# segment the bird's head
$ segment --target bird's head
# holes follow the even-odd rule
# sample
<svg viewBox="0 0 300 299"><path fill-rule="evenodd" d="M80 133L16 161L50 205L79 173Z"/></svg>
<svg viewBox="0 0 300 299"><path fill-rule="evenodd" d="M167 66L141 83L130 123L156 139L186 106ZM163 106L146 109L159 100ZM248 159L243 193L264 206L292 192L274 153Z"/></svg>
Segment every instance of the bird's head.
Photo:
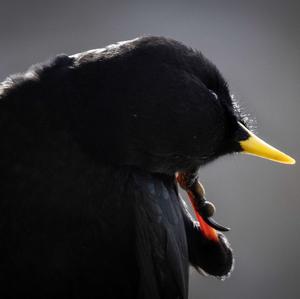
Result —
<svg viewBox="0 0 300 299"><path fill-rule="evenodd" d="M78 87L75 97L81 96L82 101L78 101L80 114L75 116L76 124L80 129L80 139L87 142L87 149L94 152L95 157L113 163L139 167L148 171L174 175L178 171L191 171L223 155L238 152L246 153L289 164L295 163L294 159L273 148L254 135L249 129L246 118L242 115L231 95L227 83L214 64L209 61L201 52L191 49L179 42L162 37L148 36L111 45L106 48L73 55L75 68L74 73L75 82Z"/></svg>
<svg viewBox="0 0 300 299"><path fill-rule="evenodd" d="M238 152L248 153L283 163L291 164L295 163L294 159L273 148L254 135L249 129L246 118L241 114L237 104L231 95L227 83L214 64L207 59L198 51L191 49L176 41L159 37L143 37L110 48L108 55L112 71L118 80L114 88L119 90L121 94L112 95L112 99L116 98L118 106L122 112L119 118L122 122L118 132L122 141L120 148L126 155L123 159L127 164L139 166L152 172L159 172L173 174L179 171L195 171L201 166L223 155ZM109 52L114 49L114 56Z"/></svg>

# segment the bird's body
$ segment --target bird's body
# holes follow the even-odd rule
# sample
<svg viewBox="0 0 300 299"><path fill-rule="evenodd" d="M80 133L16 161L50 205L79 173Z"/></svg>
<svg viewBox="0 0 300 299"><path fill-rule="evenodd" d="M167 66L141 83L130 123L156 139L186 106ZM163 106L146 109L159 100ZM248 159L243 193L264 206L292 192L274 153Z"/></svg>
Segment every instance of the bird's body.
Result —
<svg viewBox="0 0 300 299"><path fill-rule="evenodd" d="M185 109L182 98L185 92L191 93L188 84L193 84L188 77L185 82L175 64L182 49L187 50L182 44L162 38L145 38L123 44L71 56L61 55L46 64L34 66L25 73L11 77L2 84L0 108L0 134L1 138L0 159L1 186L0 191L0 262L1 298L26 294L32 297L47 298L60 296L75 298L116 298L120 293L125 298L187 298L189 257L186 231L193 231L199 243L199 252L205 241L198 228L189 217L178 195L174 174L174 161L182 167L192 166L192 158L183 159L186 143L194 132L188 132L180 139L173 137L170 145L165 139L170 130L178 130L183 124L177 120L169 101L177 101ZM232 257L229 253L216 275L224 275L230 270ZM203 252L202 256L208 255L203 264L193 260L194 265L205 268L205 263L213 262L208 253ZM171 98L164 100L163 85L170 89ZM172 78L167 78L170 69L179 73ZM175 86L182 84L182 94L175 92ZM151 121L153 110L162 115ZM149 128L144 132L142 123L149 121ZM227 248L223 243L215 246Z"/></svg>
<svg viewBox="0 0 300 299"><path fill-rule="evenodd" d="M0 85L0 294L0 298L18 298L28 295L32 298L113 298L188 298L188 269L190 264L216 276L226 276L232 268L232 254L224 236L220 235L217 241L206 238L198 224L192 220L178 194L175 176L176 171L195 171L202 165L224 154L241 150L236 141L237 119L225 81L215 67L199 53L173 40L157 37L144 37L123 43L70 56L61 55L47 63L34 66L25 73L10 77ZM239 131L239 137L245 138Z"/></svg>

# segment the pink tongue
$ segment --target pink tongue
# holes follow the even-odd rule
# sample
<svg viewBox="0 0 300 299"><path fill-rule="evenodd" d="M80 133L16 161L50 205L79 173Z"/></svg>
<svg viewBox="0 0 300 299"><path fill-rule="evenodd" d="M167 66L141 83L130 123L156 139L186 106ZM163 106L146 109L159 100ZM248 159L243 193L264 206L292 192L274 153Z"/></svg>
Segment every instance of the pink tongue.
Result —
<svg viewBox="0 0 300 299"><path fill-rule="evenodd" d="M199 221L201 230L205 237L213 241L219 241L218 235L215 229L208 225L204 220L201 215L197 212L195 202L195 198L192 192L188 191L187 193L188 193L189 198L194 210L194 212L198 221Z"/></svg>

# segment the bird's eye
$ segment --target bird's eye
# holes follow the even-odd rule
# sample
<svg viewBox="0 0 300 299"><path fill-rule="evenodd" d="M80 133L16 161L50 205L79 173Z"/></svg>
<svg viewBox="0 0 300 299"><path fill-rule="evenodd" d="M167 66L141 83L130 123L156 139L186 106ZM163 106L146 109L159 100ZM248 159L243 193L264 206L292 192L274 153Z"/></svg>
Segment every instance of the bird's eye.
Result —
<svg viewBox="0 0 300 299"><path fill-rule="evenodd" d="M209 89L210 93L216 98L214 99L218 99L218 95L213 91Z"/></svg>

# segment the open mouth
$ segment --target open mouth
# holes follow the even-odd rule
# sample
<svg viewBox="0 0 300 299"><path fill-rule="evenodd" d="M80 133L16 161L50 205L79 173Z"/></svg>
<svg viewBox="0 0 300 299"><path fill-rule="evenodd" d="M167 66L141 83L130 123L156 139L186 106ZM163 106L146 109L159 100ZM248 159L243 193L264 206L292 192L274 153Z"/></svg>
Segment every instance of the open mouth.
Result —
<svg viewBox="0 0 300 299"><path fill-rule="evenodd" d="M215 206L210 202L206 200L205 195L205 191L203 185L199 181L197 176L195 173L177 172L176 177L177 181L181 188L187 192L190 201L197 219L199 221L201 230L206 237L211 240L218 241L218 236L217 231L225 232L231 230L226 227L219 224L212 218L215 212Z"/></svg>

